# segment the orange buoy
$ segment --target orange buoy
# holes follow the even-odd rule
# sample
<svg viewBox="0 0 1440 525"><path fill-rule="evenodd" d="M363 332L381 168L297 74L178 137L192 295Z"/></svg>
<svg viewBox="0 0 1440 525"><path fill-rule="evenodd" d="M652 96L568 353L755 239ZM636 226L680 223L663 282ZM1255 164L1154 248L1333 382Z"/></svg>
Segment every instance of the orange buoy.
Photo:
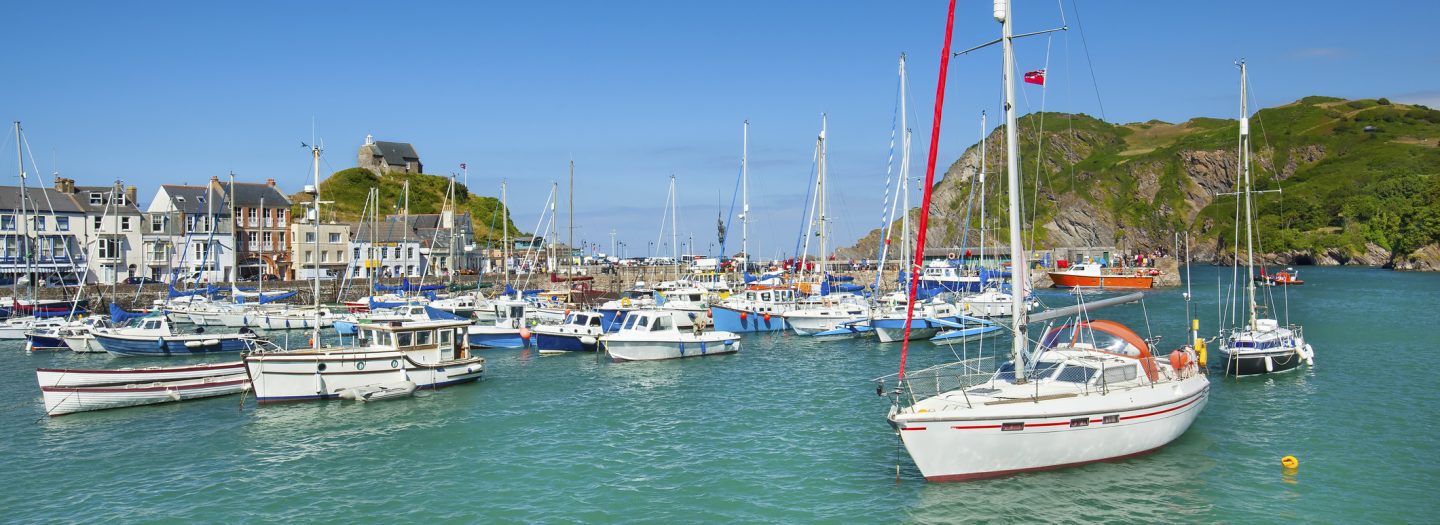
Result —
<svg viewBox="0 0 1440 525"><path fill-rule="evenodd" d="M771 319L771 314L767 312L763 314L763 319L768 323Z"/></svg>
<svg viewBox="0 0 1440 525"><path fill-rule="evenodd" d="M530 330L526 327L522 326L519 331L519 334L522 340L526 340L530 339L531 335Z"/></svg>
<svg viewBox="0 0 1440 525"><path fill-rule="evenodd" d="M706 310L707 318L713 318L713 311L709 310Z"/></svg>
<svg viewBox="0 0 1440 525"><path fill-rule="evenodd" d="M742 311L740 313L740 319L743 321L747 320L748 316L748 312Z"/></svg>

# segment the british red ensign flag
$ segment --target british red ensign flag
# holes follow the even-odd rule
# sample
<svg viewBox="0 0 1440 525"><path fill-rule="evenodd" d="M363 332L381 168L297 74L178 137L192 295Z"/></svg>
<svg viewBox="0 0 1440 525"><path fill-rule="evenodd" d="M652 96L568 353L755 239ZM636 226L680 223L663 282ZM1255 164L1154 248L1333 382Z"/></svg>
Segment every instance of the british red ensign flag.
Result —
<svg viewBox="0 0 1440 525"><path fill-rule="evenodd" d="M1023 77L1023 81L1027 83L1039 85L1044 85L1045 81L1045 69L1027 72Z"/></svg>

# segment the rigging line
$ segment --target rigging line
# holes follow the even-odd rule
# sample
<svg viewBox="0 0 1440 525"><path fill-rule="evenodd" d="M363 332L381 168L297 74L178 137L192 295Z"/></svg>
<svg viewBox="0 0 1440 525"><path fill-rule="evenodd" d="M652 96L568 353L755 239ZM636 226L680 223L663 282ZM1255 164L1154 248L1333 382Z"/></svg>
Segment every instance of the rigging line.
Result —
<svg viewBox="0 0 1440 525"><path fill-rule="evenodd" d="M1038 215L1040 204L1039 196L1043 175L1042 169L1044 160L1045 112L1048 95L1048 85L1042 83L1040 109L1036 134L1037 149L1035 179L1031 209L1031 221L1030 250L1034 250L1039 230ZM1041 71L1048 72L1050 63L1053 34L1047 35L1047 40L1044 67Z"/></svg>
<svg viewBox="0 0 1440 525"><path fill-rule="evenodd" d="M1082 42L1082 46L1086 56L1086 60L1094 88L1102 120L1108 121L1100 94L1100 90L1098 86L1098 80L1094 72L1093 61L1088 50L1088 42L1085 36L1078 7L1079 1L1071 2L1076 16L1076 23Z"/></svg>

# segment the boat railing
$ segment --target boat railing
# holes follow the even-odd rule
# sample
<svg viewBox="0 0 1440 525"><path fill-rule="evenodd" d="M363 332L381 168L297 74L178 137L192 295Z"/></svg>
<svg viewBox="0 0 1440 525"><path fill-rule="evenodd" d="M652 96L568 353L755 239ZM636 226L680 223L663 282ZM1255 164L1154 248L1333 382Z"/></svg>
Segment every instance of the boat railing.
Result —
<svg viewBox="0 0 1440 525"><path fill-rule="evenodd" d="M944 393L958 390L963 393L967 389L990 382L993 378L996 368L995 357L989 356L946 363L919 370L906 372L902 378L898 373L876 379L878 395L890 395L893 403L913 405L918 402Z"/></svg>
<svg viewBox="0 0 1440 525"><path fill-rule="evenodd" d="M261 355L288 352L289 350L265 338L245 339L246 346L245 355Z"/></svg>

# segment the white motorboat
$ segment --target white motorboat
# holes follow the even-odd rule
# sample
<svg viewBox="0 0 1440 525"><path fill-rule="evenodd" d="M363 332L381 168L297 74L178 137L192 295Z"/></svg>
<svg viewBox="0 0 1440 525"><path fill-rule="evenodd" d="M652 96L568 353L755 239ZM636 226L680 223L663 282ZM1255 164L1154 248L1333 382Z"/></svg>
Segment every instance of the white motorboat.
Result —
<svg viewBox="0 0 1440 525"><path fill-rule="evenodd" d="M868 320L870 312L869 308L861 303L858 298L851 300L833 300L817 305L799 308L785 312L782 316L793 331L800 335L811 335L830 331L838 328L843 325L853 324L858 321Z"/></svg>
<svg viewBox="0 0 1440 525"><path fill-rule="evenodd" d="M40 387L55 386L61 387L129 384L171 381L230 375L244 372L244 367L241 361L224 362L170 367L137 367L113 369L56 369L44 368L36 370L37 380Z"/></svg>
<svg viewBox="0 0 1440 525"><path fill-rule="evenodd" d="M0 323L0 340L21 340L26 339L26 334L30 332L43 331L58 328L67 322L63 317L44 318L28 317L9 318Z"/></svg>
<svg viewBox="0 0 1440 525"><path fill-rule="evenodd" d="M599 348L599 338L608 332L605 322L605 314L597 311L568 312L564 321L557 325L538 325L533 329L535 344L541 353L594 352Z"/></svg>
<svg viewBox="0 0 1440 525"><path fill-rule="evenodd" d="M678 312L661 310L639 310L627 315L621 329L617 332L601 337L601 343L612 359L619 361L632 361L655 360L733 353L738 352L740 338L737 334L721 331L702 332L694 329L682 330L678 328L675 318L684 314Z"/></svg>
<svg viewBox="0 0 1440 525"><path fill-rule="evenodd" d="M113 327L110 319L104 316L93 315L61 327L58 331L58 335L63 339L66 346L76 353L105 353L104 349L95 339L93 332L97 330L106 330Z"/></svg>
<svg viewBox="0 0 1440 525"><path fill-rule="evenodd" d="M937 297L920 302L915 308L909 334L910 340L931 339L943 329L952 327L959 322L960 311L956 306ZM880 342L893 342L905 340L907 308L905 304L878 307L870 322Z"/></svg>
<svg viewBox="0 0 1440 525"><path fill-rule="evenodd" d="M249 387L250 379L243 373L236 374L144 383L97 386L41 386L47 416L55 416L79 412L170 402L240 393Z"/></svg>
<svg viewBox="0 0 1440 525"><path fill-rule="evenodd" d="M428 320L403 322L359 324L356 344L348 347L316 348L298 351L253 351L243 359L259 402L268 402L336 398L343 391L379 385L393 385L408 381L423 389L432 389L479 380L483 372L485 359L471 355L466 339L469 321Z"/></svg>

